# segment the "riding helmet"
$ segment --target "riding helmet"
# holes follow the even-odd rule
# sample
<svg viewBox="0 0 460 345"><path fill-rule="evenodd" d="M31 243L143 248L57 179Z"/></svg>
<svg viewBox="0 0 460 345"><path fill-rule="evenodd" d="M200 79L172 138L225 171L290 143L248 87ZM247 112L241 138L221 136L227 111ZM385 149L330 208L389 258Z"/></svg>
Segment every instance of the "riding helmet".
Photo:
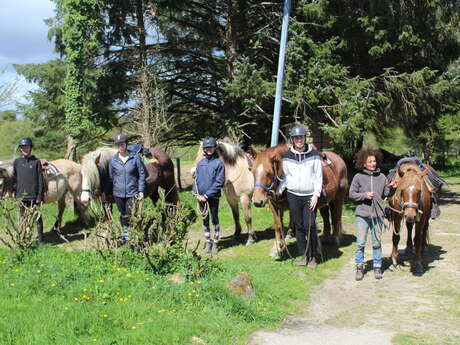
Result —
<svg viewBox="0 0 460 345"><path fill-rule="evenodd" d="M203 140L202 148L216 147L217 146L217 142L215 138L211 137L208 137Z"/></svg>
<svg viewBox="0 0 460 345"><path fill-rule="evenodd" d="M300 125L295 125L290 131L290 135L291 137L296 136L306 136L306 130L304 126Z"/></svg>
<svg viewBox="0 0 460 345"><path fill-rule="evenodd" d="M32 140L28 137L22 137L19 141L18 147L19 146L33 146Z"/></svg>
<svg viewBox="0 0 460 345"><path fill-rule="evenodd" d="M126 143L128 142L128 138L125 134L121 133L120 133L116 134L116 135L114 139L114 144Z"/></svg>

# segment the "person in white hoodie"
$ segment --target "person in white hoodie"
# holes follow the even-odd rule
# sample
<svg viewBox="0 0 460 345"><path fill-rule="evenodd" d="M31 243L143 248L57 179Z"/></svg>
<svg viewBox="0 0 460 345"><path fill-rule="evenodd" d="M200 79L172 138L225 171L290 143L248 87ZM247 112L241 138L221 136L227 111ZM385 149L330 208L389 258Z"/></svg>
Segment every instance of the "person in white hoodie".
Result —
<svg viewBox="0 0 460 345"><path fill-rule="evenodd" d="M306 145L306 129L300 125L296 125L291 129L290 134L292 145L288 151L283 155L283 172L277 193L281 193L287 188L287 198L292 217L296 235L298 253L301 257L298 266L307 266L311 268L316 267L318 258L318 239L315 221L318 202L322 189L323 178L321 161L319 152L310 145Z"/></svg>

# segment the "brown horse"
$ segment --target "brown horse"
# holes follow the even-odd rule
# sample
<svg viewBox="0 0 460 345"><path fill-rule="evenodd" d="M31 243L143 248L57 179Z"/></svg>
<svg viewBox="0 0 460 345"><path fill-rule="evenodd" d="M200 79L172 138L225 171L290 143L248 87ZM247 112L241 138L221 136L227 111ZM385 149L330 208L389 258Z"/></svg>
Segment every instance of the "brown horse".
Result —
<svg viewBox="0 0 460 345"><path fill-rule="evenodd" d="M159 187L163 188L165 195L165 202L172 204L177 204L178 198L178 191L175 183L174 166L170 158L164 150L157 148L152 148L148 150L152 153L153 158L145 162L145 166L148 173L146 180L146 189L145 196L150 198L155 205L159 198ZM108 166L111 158L116 154L117 150L109 147L103 147L85 155L82 160L82 190L81 199L83 203L88 204L91 198L100 198L103 188L103 183L107 180L108 170Z"/></svg>
<svg viewBox="0 0 460 345"><path fill-rule="evenodd" d="M59 159L48 162L48 165L56 171L44 179L46 184L45 188L44 203L58 203L58 214L53 229L60 232L62 218L66 205L66 196L68 192L73 199L80 218L86 225L87 219L84 214L85 208L80 199L82 188L81 165L72 161L63 159ZM13 162L0 166L0 196L11 197L13 189ZM45 175L47 174L45 170Z"/></svg>
<svg viewBox="0 0 460 345"><path fill-rule="evenodd" d="M241 203L243 209L245 221L248 229L248 236L247 245L254 243L256 239L256 235L252 227L251 199L254 186L254 181L249 164L249 158L241 148L234 144L219 141L217 149L219 157L223 162L225 167L225 183L223 189L225 195L228 203L231 209L235 225L235 229L234 238L240 237L241 231L241 226L239 218L239 203ZM200 146L195 161L196 165L204 156ZM191 174L194 176L194 167Z"/></svg>
<svg viewBox="0 0 460 345"><path fill-rule="evenodd" d="M394 211L392 214L391 221L394 229L392 239L393 241L392 258L393 267L397 267L398 249L400 238L401 223L404 218L408 232L406 251L411 251L413 246L412 239L412 230L415 224L415 265L414 272L418 274L423 273L422 254L424 248L427 242L431 203L431 193L429 188L423 177L428 173L428 170L422 171L415 163L406 163L401 165L396 176L397 188L394 194L389 200L390 205Z"/></svg>
<svg viewBox="0 0 460 345"><path fill-rule="evenodd" d="M259 153L253 152L254 161L252 170L255 182L255 186L252 200L255 207L262 207L268 202L269 206L274 218L275 232L275 244L271 252L271 256L278 257L285 248L285 244L282 236L283 220L283 212L288 209L287 198L275 195L275 191L282 173L282 162L283 154L288 151L289 147L284 144L277 145ZM323 167L323 188L326 196L326 200L321 200L319 205L324 224L324 236L328 241L331 237L330 231L331 223L329 218L329 214L332 219L333 234L335 243L339 243L342 233L342 225L341 220L343 203L345 198L348 186L347 168L344 161L336 154L332 152L322 152L323 159L322 163Z"/></svg>

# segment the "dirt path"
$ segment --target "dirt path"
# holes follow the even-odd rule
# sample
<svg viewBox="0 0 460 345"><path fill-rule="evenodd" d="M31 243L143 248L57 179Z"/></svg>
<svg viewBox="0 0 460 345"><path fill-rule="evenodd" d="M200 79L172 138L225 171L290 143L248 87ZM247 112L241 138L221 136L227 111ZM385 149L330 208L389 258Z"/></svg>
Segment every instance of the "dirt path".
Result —
<svg viewBox="0 0 460 345"><path fill-rule="evenodd" d="M400 254L406 266L395 272L385 270L383 279L379 281L375 280L372 271L368 271L363 281L357 283L354 279L354 262L352 256L342 270L333 278L326 281L323 285L312 297L310 306L305 315L293 317L287 321L283 329L274 332L260 331L251 336L247 345L275 345L282 344L297 345L304 344L327 345L349 345L430 344L460 344L460 230L460 184L452 184L444 194L441 203L442 216L430 224L430 247L425 259L426 272L421 276L415 276L410 272L409 257L404 254L406 237L401 238ZM391 234L386 232L383 236L383 257L389 257L391 250ZM372 256L369 243L366 252L366 260ZM389 264L389 258L384 261L385 269Z"/></svg>

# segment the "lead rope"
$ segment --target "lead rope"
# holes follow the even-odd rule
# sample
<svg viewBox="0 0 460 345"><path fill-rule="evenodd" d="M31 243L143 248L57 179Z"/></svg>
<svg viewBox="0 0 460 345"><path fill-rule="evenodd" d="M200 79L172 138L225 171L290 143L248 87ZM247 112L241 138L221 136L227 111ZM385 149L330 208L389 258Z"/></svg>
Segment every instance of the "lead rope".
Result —
<svg viewBox="0 0 460 345"><path fill-rule="evenodd" d="M203 220L204 219L208 217L209 213L209 201L207 201L204 203L198 202L197 207L198 212L201 216ZM192 195L196 198L199 194L192 189ZM198 188L197 186L196 175L196 171L195 174L194 180L196 188ZM203 204L203 209L201 209L200 204Z"/></svg>

